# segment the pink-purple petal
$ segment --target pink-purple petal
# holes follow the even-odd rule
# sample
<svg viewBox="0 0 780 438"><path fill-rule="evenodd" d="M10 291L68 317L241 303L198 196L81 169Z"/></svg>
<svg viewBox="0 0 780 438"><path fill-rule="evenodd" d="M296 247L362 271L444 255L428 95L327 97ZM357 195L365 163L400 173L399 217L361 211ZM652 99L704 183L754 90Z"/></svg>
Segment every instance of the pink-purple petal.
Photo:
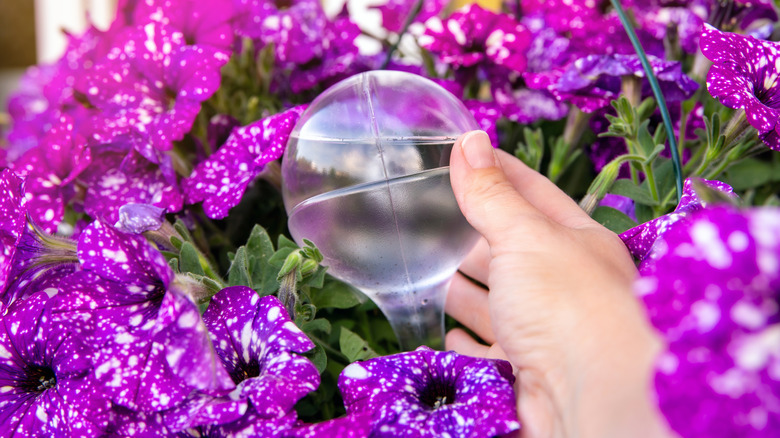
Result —
<svg viewBox="0 0 780 438"><path fill-rule="evenodd" d="M673 430L682 436L773 436L780 432L780 406L776 402L780 394L780 376L776 371L780 365L780 313L778 309L778 291L780 286L780 211L776 208L756 208L741 211L730 207L710 207L696 212L684 221L673 224L654 247L650 255L655 261L636 284L636 291L646 304L650 321L665 338L668 348L657 360L655 384L659 405Z"/></svg>
<svg viewBox="0 0 780 438"><path fill-rule="evenodd" d="M338 385L349 415L360 413L371 413L373 417L371 436L382 437L465 436L493 436L506 434L520 429L517 413L511 366L505 361L475 358L451 352L438 352L421 346L416 351L375 358L362 362L355 362L346 367L340 376Z"/></svg>
<svg viewBox="0 0 780 438"><path fill-rule="evenodd" d="M231 208L238 204L247 186L260 172L266 164L281 157L292 129L305 108L299 106L239 128L235 128L225 143L216 153L197 165L190 176L181 183L189 204L204 201L204 210L210 218L224 218Z"/></svg>

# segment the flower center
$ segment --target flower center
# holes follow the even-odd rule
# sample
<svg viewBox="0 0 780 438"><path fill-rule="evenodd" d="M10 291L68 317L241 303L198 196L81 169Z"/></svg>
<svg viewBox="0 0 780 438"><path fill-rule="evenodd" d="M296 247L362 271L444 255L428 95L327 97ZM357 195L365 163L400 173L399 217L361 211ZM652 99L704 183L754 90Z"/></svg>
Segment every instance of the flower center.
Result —
<svg viewBox="0 0 780 438"><path fill-rule="evenodd" d="M251 359L249 362L242 366L237 367L231 374L231 377L234 383L237 384L247 379L260 376L261 372L261 367L259 363L256 359Z"/></svg>
<svg viewBox="0 0 780 438"><path fill-rule="evenodd" d="M22 381L20 386L28 393L40 393L48 389L54 388L56 385L56 377L52 368L48 366L42 366L32 365L26 369L26 379Z"/></svg>
<svg viewBox="0 0 780 438"><path fill-rule="evenodd" d="M276 7L279 11L285 10L291 8L293 4L293 0L275 0L274 3Z"/></svg>
<svg viewBox="0 0 780 438"><path fill-rule="evenodd" d="M454 385L450 382L444 382L434 381L424 388L420 396L420 402L434 410L438 409L445 405L451 404L455 402L456 391Z"/></svg>

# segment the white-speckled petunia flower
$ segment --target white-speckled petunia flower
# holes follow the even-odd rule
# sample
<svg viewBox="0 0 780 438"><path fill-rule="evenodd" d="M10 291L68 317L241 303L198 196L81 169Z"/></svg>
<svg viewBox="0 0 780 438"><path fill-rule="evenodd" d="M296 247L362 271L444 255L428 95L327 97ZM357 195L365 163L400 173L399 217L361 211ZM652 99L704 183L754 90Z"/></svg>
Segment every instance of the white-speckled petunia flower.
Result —
<svg viewBox="0 0 780 438"><path fill-rule="evenodd" d="M706 204L695 191L692 179L686 179L684 183L683 192L679 203L673 212L659 217L623 232L620 236L632 255L641 262L645 262L656 241L668 230L671 225L690 216L691 214L704 208ZM699 179L701 182L710 188L724 193L729 196L736 196L731 186L720 181Z"/></svg>
<svg viewBox="0 0 780 438"><path fill-rule="evenodd" d="M373 415L371 437L489 437L506 434L521 428L516 411L516 396L513 388L514 378L510 364L506 361L471 357L451 352L436 351L420 346L417 350L353 363L346 367L340 376L338 385L349 415L367 412Z"/></svg>
<svg viewBox="0 0 780 438"><path fill-rule="evenodd" d="M298 354L310 350L315 345L290 319L280 301L274 296L261 297L252 289L242 286L224 288L215 295L203 316L218 356L237 387L231 394L231 398L250 402L246 415L228 424L216 425L205 428L218 436L239 436L243 433L252 436L248 431L253 429L261 436L279 436L281 432L290 429L296 421L297 416L293 407L303 396L319 387L320 379L318 371L310 360Z"/></svg>
<svg viewBox="0 0 780 438"><path fill-rule="evenodd" d="M188 203L204 202L204 211L210 218L225 218L230 209L238 204L248 184L253 181L268 163L281 157L292 129L306 106L298 106L281 113L259 120L243 127L235 128L226 141L212 156L197 165L190 176L181 183Z"/></svg>
<svg viewBox="0 0 780 438"><path fill-rule="evenodd" d="M723 32L705 24L700 41L701 52L713 63L707 75L707 86L709 93L727 107L744 110L748 121L759 133L761 139L773 150L780 151L780 94L780 43L759 40L750 36L739 35L734 33Z"/></svg>
<svg viewBox="0 0 780 438"><path fill-rule="evenodd" d="M100 386L93 379L89 353L78 337L69 331L68 322L57 322L51 316L52 297L57 293L56 289L48 289L34 294L26 300L13 303L0 321L0 435L7 437L90 437L99 435L103 426L95 424L94 419L103 417L110 406L110 401Z"/></svg>
<svg viewBox="0 0 780 438"><path fill-rule="evenodd" d="M220 69L228 60L228 56L223 50L208 46L188 45L183 33L172 26L153 21L142 26L122 29L116 40L116 45L82 78L78 80L76 88L92 106L101 111L93 123L98 129L93 135L93 139L100 143L109 143L122 136L130 134L141 139L132 145L150 162L159 163L162 151L170 150L175 140L181 140L191 128L202 102L208 99L219 87L221 79Z"/></svg>
<svg viewBox="0 0 780 438"><path fill-rule="evenodd" d="M427 20L425 33L419 38L419 44L424 48L439 56L444 63L457 67L469 67L481 64L502 66L512 71L522 72L526 69L527 61L525 53L530 43L530 33L510 15L487 10L476 4L470 4L453 13L444 21L435 16Z"/></svg>
<svg viewBox="0 0 780 438"><path fill-rule="evenodd" d="M117 404L136 410L147 412L161 411L173 408L194 390L223 394L235 388L215 353L197 306L184 288L178 285L163 256L141 236L121 233L99 221L89 225L81 234L78 245L78 254L81 270L69 276L60 283L56 318L77 322L73 327L93 350L93 361L96 377Z"/></svg>
<svg viewBox="0 0 780 438"><path fill-rule="evenodd" d="M11 163L11 167L16 173L25 178L25 192L28 199L28 214L41 228L50 233L55 233L63 217L66 205L76 192L74 181L91 162L91 154L85 139L74 129L74 121L70 116L62 115L39 145L28 151L17 160Z"/></svg>
<svg viewBox="0 0 780 438"><path fill-rule="evenodd" d="M710 207L691 214L686 220L673 223L650 252L656 263L636 282L635 290L644 302L651 322L664 337L669 348L658 357L655 381L658 403L672 428L682 437L767 437L780 435L780 288L780 208L759 208L740 210L730 207Z"/></svg>
<svg viewBox="0 0 780 438"><path fill-rule="evenodd" d="M570 63L563 69L551 74L546 72L524 75L532 88L545 88L562 101L572 103L582 111L590 113L600 109L609 107L611 101L618 98L621 92L622 76L633 76L643 79L642 92L642 96L649 96L651 92L649 82L644 79L646 75L637 55L624 55L620 54L606 55L586 55ZM649 56L651 66L666 100L672 102L678 102L690 98L699 86L695 81L683 73L681 64L676 61L669 61Z"/></svg>
<svg viewBox="0 0 780 438"><path fill-rule="evenodd" d="M50 288L56 289L61 279L73 272L77 261L75 242L69 239L50 236L27 220L28 206L23 180L8 169L3 169L0 173L0 311L4 312L11 303L25 298L38 291Z"/></svg>

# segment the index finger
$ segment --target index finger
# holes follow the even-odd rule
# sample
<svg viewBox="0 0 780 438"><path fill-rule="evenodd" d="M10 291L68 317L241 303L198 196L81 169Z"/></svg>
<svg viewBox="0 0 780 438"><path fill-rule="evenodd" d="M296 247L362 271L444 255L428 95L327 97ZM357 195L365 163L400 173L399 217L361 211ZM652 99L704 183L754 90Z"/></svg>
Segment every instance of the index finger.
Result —
<svg viewBox="0 0 780 438"><path fill-rule="evenodd" d="M585 211L581 209L577 203L548 178L532 169L516 157L502 150L495 150L508 179L520 195L538 210L554 221L566 227L577 228L596 224Z"/></svg>

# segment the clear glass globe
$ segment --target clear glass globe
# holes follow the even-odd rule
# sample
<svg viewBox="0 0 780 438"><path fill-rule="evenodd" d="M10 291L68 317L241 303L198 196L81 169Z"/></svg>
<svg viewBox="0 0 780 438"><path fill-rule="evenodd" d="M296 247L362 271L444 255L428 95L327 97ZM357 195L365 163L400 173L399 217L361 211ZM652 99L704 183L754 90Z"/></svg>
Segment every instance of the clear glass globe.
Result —
<svg viewBox="0 0 780 438"><path fill-rule="evenodd" d="M470 112L456 97L435 83L418 75L395 71L371 71L348 78L325 91L307 109L292 132L282 163L283 195L291 233L298 244L309 238L320 249L331 274L359 289L375 301L389 319L404 349L412 349L422 344L443 348L443 307L449 280L478 237L460 213L450 185L448 164L452 146L459 135L479 127Z"/></svg>

